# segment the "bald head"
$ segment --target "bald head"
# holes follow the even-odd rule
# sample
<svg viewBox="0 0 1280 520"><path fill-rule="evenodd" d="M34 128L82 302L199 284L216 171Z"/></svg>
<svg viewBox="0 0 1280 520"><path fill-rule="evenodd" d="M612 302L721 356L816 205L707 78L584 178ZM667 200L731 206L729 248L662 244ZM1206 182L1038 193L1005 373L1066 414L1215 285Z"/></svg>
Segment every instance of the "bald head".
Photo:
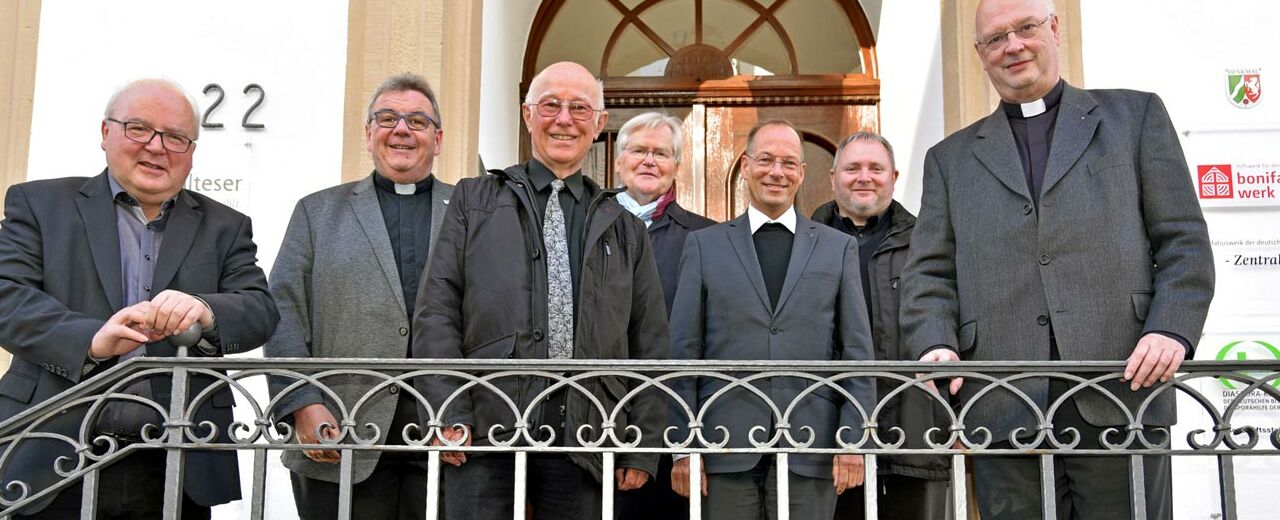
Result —
<svg viewBox="0 0 1280 520"><path fill-rule="evenodd" d="M554 80L561 83L570 82L588 88L591 94L590 101L594 108L603 108L603 88L601 84L588 69L578 63L565 61L552 64L541 71L532 79L525 99L525 103L536 103L543 94L549 81Z"/></svg>
<svg viewBox="0 0 1280 520"><path fill-rule="evenodd" d="M119 119L118 109L122 102L139 95L144 96L151 96L157 93L171 93L184 100L187 106L185 112L189 113L190 126L184 134L193 138L198 138L200 129L197 106L193 97L184 89L173 81L159 78L144 78L130 82L116 91L109 99L104 112L104 118L111 119Z"/></svg>

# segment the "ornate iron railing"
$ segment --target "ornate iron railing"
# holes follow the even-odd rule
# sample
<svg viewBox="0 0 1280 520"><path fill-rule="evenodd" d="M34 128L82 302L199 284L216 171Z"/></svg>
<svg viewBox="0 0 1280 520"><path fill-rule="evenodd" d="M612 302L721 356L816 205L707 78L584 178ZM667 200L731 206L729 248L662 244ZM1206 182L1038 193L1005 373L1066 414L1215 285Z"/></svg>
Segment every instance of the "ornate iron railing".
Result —
<svg viewBox="0 0 1280 520"><path fill-rule="evenodd" d="M250 517L263 518L268 451L336 448L341 453L339 518L350 518L353 454L359 450L425 451L429 467L427 518L437 518L440 503L439 458L444 451L515 453L514 519L523 519L524 473L529 452L591 452L602 454L603 519L612 518L614 462L620 452L691 454L691 489L699 489L699 468L707 454L758 453L776 457L776 471L785 476L792 454L864 454L868 490L877 487L877 457L888 455L935 454L951 457L951 489L954 518L967 518L966 455L1039 455L1042 475L1053 476L1055 456L1112 455L1128 457L1134 486L1133 518L1146 518L1142 491L1144 455L1213 456L1218 462L1222 518L1236 519L1233 457L1280 455L1280 430L1269 433L1236 414L1247 397L1280 404L1280 361L1186 362L1177 378L1158 385L1131 410L1104 385L1122 378L1122 362L967 362L942 365L907 362L757 362L445 360L210 358L134 358L0 424L0 475L16 454L36 442L64 443L75 455L50 462L61 480L40 490L20 481L0 482L0 520L29 504L79 483L82 487L82 518L94 518L99 474L109 464L137 450L166 450L166 518L179 518L186 450L250 450L253 454ZM457 392L501 392L495 383L508 378L544 378L549 384L545 393L560 390L582 394L603 420L577 428L570 442L556 442L554 429L536 427L537 397L524 406L514 396L496 395L516 420L504 432L492 431L488 443L461 447L461 439L432 445L450 425L442 422L454 400L430 403L414 386L415 379L442 377L465 382ZM246 388L269 376L291 380L282 395L312 387L337 402L334 384L357 376L373 382L359 401L336 404L337 435L316 445L297 443L290 426L275 416L281 394L265 400ZM1081 449L1079 431L1055 431L1051 424L1061 404L1079 391L1100 395L1125 417L1126 425L1108 428L1095 449ZM734 391L751 395L770 411L772 421L752 428L747 442L731 445L728 430L703 428L703 419L718 397ZM394 389L416 398L426 415L400 432L404 444L380 444L378 426L359 422L364 406ZM1142 427L1149 405L1167 394L1186 395L1205 411L1210 421L1191 425L1185 413L1180 427L1188 430L1186 448L1174 448L1170 434L1149 438ZM821 398L850 403L865 425L864 432L819 432L790 426L791 415L802 400ZM921 433L876 427L886 404L908 392L923 392L944 420L941 426ZM125 445L94 430L103 407L112 401L150 407L162 420L138 433L141 441ZM1035 425L998 437L986 428L965 425L974 404L998 394L1034 419ZM620 414L645 393L665 395L670 407L668 426L656 443L633 425L618 429ZM222 389L229 389L251 408L254 421L217 424L195 421L195 411ZM170 402L151 402L123 392L131 383L156 377L172 379ZM978 393L960 406L928 389L932 381L962 376ZM698 407L680 400L676 385L717 379L725 385ZM772 403L758 383L782 379L806 382L802 391L789 403ZM1020 384L1035 380L1057 380L1066 391L1042 409ZM1198 390L1198 380L1232 381L1241 391L1225 405ZM847 391L848 381L872 378L880 383L877 403L860 403ZM604 377L625 383L625 393L607 405L588 389ZM48 425L69 412L85 414L75 435L46 432ZM1054 478L1043 479L1042 504L1047 517L1054 511ZM833 448L814 447L817 435L836 435ZM193 376L215 381L200 392L190 392ZM876 493L865 494L868 519L877 511ZM702 499L694 492L688 505L697 519ZM787 501L786 478L781 478L778 500ZM920 441L915 448L905 447L909 434ZM788 518L784 501L778 516ZM222 432L231 440L218 442Z"/></svg>

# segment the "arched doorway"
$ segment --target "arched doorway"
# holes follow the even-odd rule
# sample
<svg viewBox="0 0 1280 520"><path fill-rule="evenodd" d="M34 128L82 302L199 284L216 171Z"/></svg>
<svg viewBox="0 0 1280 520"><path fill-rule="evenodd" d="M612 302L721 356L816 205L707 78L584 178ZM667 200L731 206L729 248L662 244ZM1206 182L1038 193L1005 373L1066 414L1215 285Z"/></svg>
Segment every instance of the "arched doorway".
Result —
<svg viewBox="0 0 1280 520"><path fill-rule="evenodd" d="M615 184L611 170L613 139L620 125L636 114L652 110L664 111L684 120L685 139L677 182L680 204L717 220L731 219L746 208L736 162L745 150L747 131L758 121L783 118L798 126L805 138L807 172L798 203L803 214L830 198L829 172L835 143L854 130L879 130L879 86L873 32L857 0L544 0L534 19L525 56L520 94L524 96L531 78L549 63L566 60L581 63L600 77L605 85L605 105L610 114L608 127L595 146L583 171L605 185ZM529 158L527 135L522 131L521 158Z"/></svg>

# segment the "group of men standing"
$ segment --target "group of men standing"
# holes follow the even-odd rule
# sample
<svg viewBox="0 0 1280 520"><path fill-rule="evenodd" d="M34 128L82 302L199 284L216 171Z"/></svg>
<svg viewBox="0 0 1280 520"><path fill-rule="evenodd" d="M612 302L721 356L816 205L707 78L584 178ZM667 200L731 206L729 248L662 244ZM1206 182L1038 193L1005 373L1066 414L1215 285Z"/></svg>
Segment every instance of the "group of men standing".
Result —
<svg viewBox="0 0 1280 520"><path fill-rule="evenodd" d="M199 133L194 102L178 86L158 79L133 82L110 99L100 128L108 168L96 177L33 181L9 188L0 236L0 341L15 359L0 383L0 418L15 415L132 356L174 356L170 337L196 324L202 332L192 354L215 357L262 346L271 357L484 359L957 360L1129 360L1124 382L1107 387L1131 407L1171 376L1197 343L1214 287L1206 228L1172 124L1158 96L1137 91L1076 89L1058 78L1058 20L1050 1L986 0L977 8L975 48L1002 102L990 116L940 142L926 155L920 219L892 199L898 172L890 142L875 133L855 132L838 144L830 177L834 198L807 218L795 206L806 168L801 131L784 120L762 121L751 130L739 166L750 204L742 215L720 225L678 206L674 178L682 153L681 121L656 112L640 115L621 126L612 165L623 188L602 188L581 172L589 150L608 122L600 83L580 64L554 63L536 76L520 109L532 143L532 160L449 186L431 174L444 134L435 93L411 73L389 77L371 97L364 133L375 168L368 177L309 195L297 203L269 281L258 267L248 217L183 187ZM619 518L683 517L691 491L704 494L706 518L774 518L777 513L775 457L756 454L707 455L701 490L689 490L689 459L620 453L615 472ZM421 518L426 501L426 459L418 453L354 451L352 507L359 518ZM599 517L602 461L597 453L530 454L526 504L534 519ZM861 454L791 456L788 488L793 519L862 518L864 465ZM512 454L443 453L443 509L450 518L510 518L513 508ZM443 375L413 381L433 406L453 397L440 420L451 443L482 444L510 437L519 419L497 393ZM880 456L877 496L882 518L944 518L949 464L942 455ZM1101 518L1129 508L1126 457L1064 457L1055 466L1059 518ZM300 444L335 435L340 417L378 381L345 375L330 395L287 378L271 378L277 420L290 423ZM979 456L972 465L982 518L1040 518L1039 459ZM546 379L523 377L492 382L522 410L533 410L529 432L553 432L557 445L576 444L578 427L605 421L585 394L550 388ZM99 517L159 517L164 459L160 450L140 450L108 468L99 480ZM728 431L730 447L747 446L753 426L774 427L770 409L747 391L718 381L686 381L673 387L694 411L720 391L703 418L703 431ZM335 517L340 477L336 450L285 451L299 514L308 519ZM209 518L209 507L240 497L235 457L231 451L190 451L181 517ZM835 448L837 430L852 442L864 431L862 414L831 388L799 398L789 420L792 431L812 428L815 448ZM951 425L935 397L919 391L902 393L878 416L880 432L901 428L908 448L923 448L925 431ZM644 446L659 446L669 423L677 440L689 437L689 420L655 392L632 395L614 429L638 428ZM402 444L406 425L421 423L419 403L395 385L363 403L354 424L378 426L380 444ZM41 437L14 451L0 478L42 488L57 480L53 459L76 456L68 444ZM1052 425L1076 428L1086 446L1096 446L1103 428L1126 424L1122 412L1095 393L1072 394ZM998 442L1033 422L1029 411L995 397L970 412L966 425L988 427ZM136 406L115 406L99 415L96 433L128 445L155 416ZM1145 496L1150 517L1170 518L1168 458L1148 457ZM73 486L18 512L19 518L76 518L81 512L80 487ZM636 383L604 377L585 386L608 411L632 392ZM227 435L232 397L224 386L195 413ZM809 382L776 377L757 387L775 403L792 403ZM876 381L857 377L840 383L866 411L876 405ZM168 380L151 377L122 391L167 403ZM1042 407L1068 390L1059 382L1035 381L1022 388ZM1174 423L1172 398L1158 399L1143 421L1152 430ZM76 439L84 412L51 420L47 429ZM944 392L967 400L979 385L953 379ZM195 376L192 394L216 381Z"/></svg>

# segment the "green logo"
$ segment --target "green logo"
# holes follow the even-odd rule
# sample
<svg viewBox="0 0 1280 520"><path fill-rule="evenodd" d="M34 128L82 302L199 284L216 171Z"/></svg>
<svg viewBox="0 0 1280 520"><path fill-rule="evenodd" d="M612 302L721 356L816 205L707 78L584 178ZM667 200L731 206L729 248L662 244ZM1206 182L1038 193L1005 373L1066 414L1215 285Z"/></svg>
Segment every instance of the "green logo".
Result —
<svg viewBox="0 0 1280 520"><path fill-rule="evenodd" d="M1234 341L1227 344L1218 352L1216 359L1220 361L1227 360L1230 355L1234 360L1267 359L1268 355L1275 359L1280 360L1280 349L1266 342L1256 340L1252 341ZM1218 379L1227 389L1236 390L1235 386L1230 379L1223 378ZM1280 379L1270 384L1275 387L1280 388Z"/></svg>

